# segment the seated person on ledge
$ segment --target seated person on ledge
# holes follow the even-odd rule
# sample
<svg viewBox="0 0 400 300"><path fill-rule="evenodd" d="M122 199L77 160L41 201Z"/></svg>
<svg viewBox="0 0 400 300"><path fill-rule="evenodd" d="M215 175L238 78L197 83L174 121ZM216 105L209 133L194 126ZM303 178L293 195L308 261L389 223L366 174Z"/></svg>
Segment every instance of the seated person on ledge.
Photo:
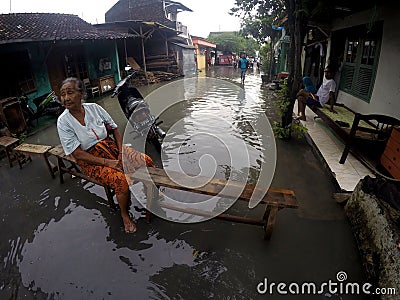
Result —
<svg viewBox="0 0 400 300"><path fill-rule="evenodd" d="M332 68L328 66L324 71L325 75L323 79L323 82L315 95L315 88L312 83L311 78L307 77L303 77L303 82L305 86L305 89L300 90L296 96L298 101L298 115L300 120L306 120L305 109L307 104L316 106L322 108L325 104L329 102L330 107L330 111L336 113L333 108L335 101L335 96L336 84L333 79L334 75Z"/></svg>
<svg viewBox="0 0 400 300"><path fill-rule="evenodd" d="M81 103L85 96L85 90L82 81L76 78L71 77L64 80L60 90L62 103L66 109L59 117L57 121L57 128L60 140L66 155L72 155L83 172L83 173L101 183L107 185L115 190L116 196L120 209L125 231L127 233L134 233L137 229L135 224L129 216L130 194L129 186L124 173L133 173L135 169L145 165L150 166L154 166L152 159L145 154L136 151L122 144L122 137L115 123L109 114L100 106L94 103ZM122 147L124 147L124 159L130 163L124 165L128 170L123 171L122 162ZM106 124L111 128L114 139L108 136Z"/></svg>

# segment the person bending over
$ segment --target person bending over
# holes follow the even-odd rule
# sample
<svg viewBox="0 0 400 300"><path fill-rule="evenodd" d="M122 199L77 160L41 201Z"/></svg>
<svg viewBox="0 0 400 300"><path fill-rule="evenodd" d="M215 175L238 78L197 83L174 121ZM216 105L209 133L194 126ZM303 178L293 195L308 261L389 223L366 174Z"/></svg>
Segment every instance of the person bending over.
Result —
<svg viewBox="0 0 400 300"><path fill-rule="evenodd" d="M127 233L134 233L137 229L135 224L129 216L130 194L129 186L124 173L131 174L138 168L142 166L154 166L152 159L145 154L136 151L122 144L122 137L115 123L109 114L100 106L94 103L81 103L85 96L85 90L82 81L76 78L71 77L64 80L60 90L62 103L66 109L59 117L57 121L57 128L60 140L66 155L72 155L83 172L83 173L101 183L109 186L115 190L116 196L120 209L125 231ZM124 158L129 163L125 164L125 173L122 167L122 149L124 149ZM111 128L114 139L108 136L107 127Z"/></svg>
<svg viewBox="0 0 400 300"><path fill-rule="evenodd" d="M333 108L335 101L336 82L333 80L334 72L332 68L328 66L324 71L325 75L323 79L323 82L315 95L311 90L314 87L310 78L309 77L303 77L303 82L305 86L305 89L300 90L296 96L298 101L298 111L299 119L306 121L305 110L307 104L316 106L322 108L328 102L330 106L330 111L336 113L336 112ZM304 82L304 78L306 78L306 82Z"/></svg>

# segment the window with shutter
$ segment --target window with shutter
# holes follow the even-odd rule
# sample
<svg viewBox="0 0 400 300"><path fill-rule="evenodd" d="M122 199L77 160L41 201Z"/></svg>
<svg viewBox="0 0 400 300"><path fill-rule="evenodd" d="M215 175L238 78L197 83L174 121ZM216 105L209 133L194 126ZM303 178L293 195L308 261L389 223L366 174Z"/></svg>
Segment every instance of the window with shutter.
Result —
<svg viewBox="0 0 400 300"><path fill-rule="evenodd" d="M340 89L361 99L369 103L372 94L378 62L379 49L381 41L382 31L382 23L379 23L374 26L373 30L368 30L366 25L357 27L350 31L346 41L344 61L340 79Z"/></svg>
<svg viewBox="0 0 400 300"><path fill-rule="evenodd" d="M353 80L355 72L355 67L351 65L344 65L341 76L340 84L341 84L340 88L345 91L348 92L350 92L353 84Z"/></svg>

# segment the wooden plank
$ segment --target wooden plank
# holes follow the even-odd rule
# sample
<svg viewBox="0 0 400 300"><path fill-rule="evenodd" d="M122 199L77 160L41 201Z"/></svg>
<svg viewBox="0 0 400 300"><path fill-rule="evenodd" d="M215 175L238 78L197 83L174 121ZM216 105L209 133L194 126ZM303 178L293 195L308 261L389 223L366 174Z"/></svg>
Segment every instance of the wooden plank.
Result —
<svg viewBox="0 0 400 300"><path fill-rule="evenodd" d="M65 154L61 144L58 145L49 150L49 153L55 156L65 156Z"/></svg>
<svg viewBox="0 0 400 300"><path fill-rule="evenodd" d="M197 176L190 179L190 185L196 187L193 188L182 186L170 179L170 177L175 178L179 182L179 178L187 181L187 175L175 171L159 169L155 168L141 168L131 175L132 180L149 181L149 174L154 184L176 189L214 196L218 195L220 196L236 198L238 194L242 200L248 201L254 192L256 197L261 197L265 190L258 188L256 189L254 185L247 185L244 183L228 181L214 178L212 179ZM272 204L285 207L298 208L298 204L293 191L282 189L278 189L270 188L263 198L261 202L265 204ZM182 179L182 175L186 177L186 179ZM207 182L205 185L202 183ZM283 197L284 194L287 197Z"/></svg>
<svg viewBox="0 0 400 300"><path fill-rule="evenodd" d="M130 57L127 57L127 62L132 68L132 69L136 70L140 70L141 68L134 58Z"/></svg>
<svg viewBox="0 0 400 300"><path fill-rule="evenodd" d="M5 148L9 147L19 142L19 139L7 136L1 136L0 139L0 146L3 146Z"/></svg>
<svg viewBox="0 0 400 300"><path fill-rule="evenodd" d="M158 206L180 212L201 216L206 217L215 217L221 219L242 223L254 225L263 226L265 222L262 220L253 219L244 217L229 215L230 214L220 214L216 216L211 212L206 211L187 207L181 207L177 206L167 203L163 202L159 202Z"/></svg>
<svg viewBox="0 0 400 300"><path fill-rule="evenodd" d="M23 143L13 149L16 151L32 154L40 154L40 155L44 154L52 148L52 146L48 145L31 144L25 143Z"/></svg>
<svg viewBox="0 0 400 300"><path fill-rule="evenodd" d="M52 148L47 152L50 152L48 153L57 157L59 157L66 160L70 162L76 163L76 159L71 155L65 155L65 153L61 144L58 145Z"/></svg>
<svg viewBox="0 0 400 300"><path fill-rule="evenodd" d="M15 148L14 149L15 151L23 153L22 155L26 154L31 155L33 155L42 156L45 162L50 174L52 178L55 178L56 167L49 161L48 156L48 151L54 146L47 145L33 144L23 143Z"/></svg>
<svg viewBox="0 0 400 300"><path fill-rule="evenodd" d="M273 207L270 207L266 222L265 232L264 239L266 240L270 240L275 223L278 210L279 210L279 208L275 206L271 206Z"/></svg>

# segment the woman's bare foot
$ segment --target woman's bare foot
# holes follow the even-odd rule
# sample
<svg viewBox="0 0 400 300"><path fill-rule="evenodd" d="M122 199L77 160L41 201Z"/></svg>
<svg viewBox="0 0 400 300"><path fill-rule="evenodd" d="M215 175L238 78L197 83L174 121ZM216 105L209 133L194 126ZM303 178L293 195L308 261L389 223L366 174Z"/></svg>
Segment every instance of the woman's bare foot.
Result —
<svg viewBox="0 0 400 300"><path fill-rule="evenodd" d="M137 230L137 228L135 224L129 217L125 218L123 220L125 231L125 233L135 233Z"/></svg>

